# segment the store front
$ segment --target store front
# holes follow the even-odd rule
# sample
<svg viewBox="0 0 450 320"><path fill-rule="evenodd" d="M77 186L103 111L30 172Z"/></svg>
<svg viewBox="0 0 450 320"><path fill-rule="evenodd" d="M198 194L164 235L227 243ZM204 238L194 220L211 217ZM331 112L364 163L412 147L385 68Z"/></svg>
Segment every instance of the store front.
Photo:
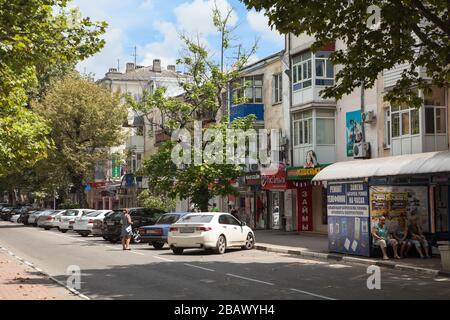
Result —
<svg viewBox="0 0 450 320"><path fill-rule="evenodd" d="M266 192L267 205L262 205L266 208L264 216L266 229L281 230L286 230L286 214L285 195L286 191L293 188L292 183L287 178L286 168L284 164L279 164L277 172L271 172L271 170L263 170L261 174L261 182L262 190Z"/></svg>
<svg viewBox="0 0 450 320"><path fill-rule="evenodd" d="M398 224L399 217L404 216L410 224L412 220L417 221L430 244L434 245L439 241L450 239L450 209L448 201L449 197L450 173L450 152L437 152L357 161L343 162L328 166L312 180L327 181L327 211L329 223L329 251L364 256L372 256L375 249L372 245L371 229L379 220L380 216L385 216L389 230L395 230Z"/></svg>
<svg viewBox="0 0 450 320"><path fill-rule="evenodd" d="M311 182L315 175L329 165L318 165L314 167L309 168L303 167L287 168L287 178L295 189L296 197L295 205L293 208L295 213L294 226L294 230L301 231L327 232L326 190L320 182Z"/></svg>

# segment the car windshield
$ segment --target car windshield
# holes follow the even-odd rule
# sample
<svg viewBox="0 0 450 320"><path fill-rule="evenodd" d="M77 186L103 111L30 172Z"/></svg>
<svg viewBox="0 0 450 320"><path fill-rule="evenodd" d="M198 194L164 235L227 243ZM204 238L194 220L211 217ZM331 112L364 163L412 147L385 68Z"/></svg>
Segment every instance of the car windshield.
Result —
<svg viewBox="0 0 450 320"><path fill-rule="evenodd" d="M103 212L97 211L93 211L86 215L88 217L97 217Z"/></svg>
<svg viewBox="0 0 450 320"><path fill-rule="evenodd" d="M210 223L213 217L212 215L188 215L190 216L183 217L180 222L195 223Z"/></svg>
<svg viewBox="0 0 450 320"><path fill-rule="evenodd" d="M66 216L76 216L78 215L78 211L76 210L67 210L65 214L63 215Z"/></svg>
<svg viewBox="0 0 450 320"><path fill-rule="evenodd" d="M176 214L172 214L168 215L164 215L159 218L156 223L157 224L172 224L178 221L180 217L180 215Z"/></svg>

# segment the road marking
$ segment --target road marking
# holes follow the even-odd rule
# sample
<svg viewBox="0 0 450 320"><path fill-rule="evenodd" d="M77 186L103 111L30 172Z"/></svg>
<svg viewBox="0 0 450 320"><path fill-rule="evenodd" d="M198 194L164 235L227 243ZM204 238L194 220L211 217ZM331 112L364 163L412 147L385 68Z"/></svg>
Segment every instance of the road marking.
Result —
<svg viewBox="0 0 450 320"><path fill-rule="evenodd" d="M140 255L144 255L144 254L139 252L133 251L131 250L130 252L134 254Z"/></svg>
<svg viewBox="0 0 450 320"><path fill-rule="evenodd" d="M250 281L264 284L273 286L275 284L259 280L254 279L241 276L228 273L226 275L237 278L240 278L241 279Z"/></svg>
<svg viewBox="0 0 450 320"><path fill-rule="evenodd" d="M207 271L214 272L216 271L211 269L210 269L194 265L186 263L183 265L189 266L195 268L196 268Z"/></svg>
<svg viewBox="0 0 450 320"><path fill-rule="evenodd" d="M169 262L174 262L174 260L172 260L165 258L154 255L152 255L153 257L159 259Z"/></svg>
<svg viewBox="0 0 450 320"><path fill-rule="evenodd" d="M320 295L305 291L291 288L290 290L300 293L301 293L312 296L327 300L336 300L338 299L331 298L326 296Z"/></svg>

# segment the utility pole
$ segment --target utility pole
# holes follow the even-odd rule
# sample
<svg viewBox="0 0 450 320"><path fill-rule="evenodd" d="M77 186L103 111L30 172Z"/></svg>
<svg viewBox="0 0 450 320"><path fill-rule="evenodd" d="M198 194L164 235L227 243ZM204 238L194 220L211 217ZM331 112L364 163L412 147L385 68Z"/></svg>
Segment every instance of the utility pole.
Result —
<svg viewBox="0 0 450 320"><path fill-rule="evenodd" d="M117 71L120 72L120 59L118 59L117 62Z"/></svg>
<svg viewBox="0 0 450 320"><path fill-rule="evenodd" d="M364 112L365 114L365 81L363 78L361 81L361 124L362 138L361 142L363 143L363 147L366 141L365 130Z"/></svg>

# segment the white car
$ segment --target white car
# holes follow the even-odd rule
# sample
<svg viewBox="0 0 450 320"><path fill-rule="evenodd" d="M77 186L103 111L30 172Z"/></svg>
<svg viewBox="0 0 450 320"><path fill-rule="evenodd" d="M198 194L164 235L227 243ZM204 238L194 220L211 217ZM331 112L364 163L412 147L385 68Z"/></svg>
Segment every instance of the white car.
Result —
<svg viewBox="0 0 450 320"><path fill-rule="evenodd" d="M102 236L101 228L94 228L103 224L103 220L107 214L113 212L112 210L96 210L84 216L76 218L74 223L73 230L85 238L91 234L95 236Z"/></svg>
<svg viewBox="0 0 450 320"><path fill-rule="evenodd" d="M37 226L46 229L44 230L49 230L53 228L59 228L58 217L65 213L66 210L50 210L40 215L37 219Z"/></svg>
<svg viewBox="0 0 450 320"><path fill-rule="evenodd" d="M168 243L174 254L179 255L183 253L184 249L197 248L212 249L219 254L223 254L228 247L239 247L249 250L253 249L255 245L255 236L253 231L243 223L230 214L226 213L194 213L186 215L177 222L171 226L168 236Z"/></svg>
<svg viewBox="0 0 450 320"><path fill-rule="evenodd" d="M69 230L72 230L75 223L76 218L78 218L88 214L94 211L95 210L89 209L69 209L57 218L57 223L58 227L61 232L65 233Z"/></svg>

